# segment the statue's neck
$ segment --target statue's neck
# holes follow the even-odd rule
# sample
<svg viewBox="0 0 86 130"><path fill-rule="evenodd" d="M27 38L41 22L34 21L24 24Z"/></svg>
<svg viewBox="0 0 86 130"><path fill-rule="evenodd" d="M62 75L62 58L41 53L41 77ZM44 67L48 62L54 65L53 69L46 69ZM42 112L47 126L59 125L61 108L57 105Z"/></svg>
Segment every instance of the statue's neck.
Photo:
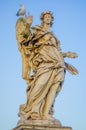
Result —
<svg viewBox="0 0 86 130"><path fill-rule="evenodd" d="M48 31L50 31L50 24L46 24L44 22L42 26L43 28L44 29Z"/></svg>

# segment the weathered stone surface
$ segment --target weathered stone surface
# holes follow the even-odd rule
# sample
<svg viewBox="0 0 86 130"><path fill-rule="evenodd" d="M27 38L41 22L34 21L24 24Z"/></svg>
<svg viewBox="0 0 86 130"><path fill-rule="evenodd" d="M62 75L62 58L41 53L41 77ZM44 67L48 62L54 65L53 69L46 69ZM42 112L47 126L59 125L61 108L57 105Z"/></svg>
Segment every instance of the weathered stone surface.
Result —
<svg viewBox="0 0 86 130"><path fill-rule="evenodd" d="M22 77L27 83L27 92L26 90L27 98L25 104L20 105L20 107L18 115L20 119L17 125L13 130L72 130L72 128L70 127L62 126L59 120L57 120L53 117L54 111L53 109L55 100L58 94L61 90L64 80L65 76L65 72L67 69L70 73L75 75L78 74L78 70L73 66L63 61L65 57L72 58L76 58L78 57L77 53L73 52L62 52L60 47L60 43L58 39L53 33L50 28L52 26L54 18L52 12L50 11L44 11L43 13L42 11L40 18L42 22L41 25L37 25L33 27L31 27L31 25L33 21L33 17L28 14L25 18L23 17L19 18L16 23L16 36L18 43L18 48L21 53L22 61ZM25 14L25 9L23 8L22 16L23 15ZM31 70L33 70L33 74L31 74ZM21 15L21 14L22 13L18 14Z"/></svg>
<svg viewBox="0 0 86 130"><path fill-rule="evenodd" d="M65 71L67 70L71 73L76 75L78 73L77 69L73 66L63 61L65 57L72 58L76 58L78 57L77 53L73 52L62 52L60 47L60 43L58 39L51 30L51 28L50 28L53 23L54 18L52 12L50 11L44 11L43 13L42 11L40 18L42 21L41 25L37 25L33 27L31 25L33 21L33 17L29 13L25 18L21 17L17 20L16 25L16 39L17 37L19 51L21 52L22 62L22 77L27 83L27 89L26 93L27 95L27 99L25 103L20 105L19 113L20 119L24 119L25 120L30 119L34 120L39 119L44 119L51 120L52 117L54 113L53 109L54 107L54 103L55 99L58 95L61 90L65 77ZM31 70L33 70L33 74L31 74Z"/></svg>
<svg viewBox="0 0 86 130"><path fill-rule="evenodd" d="M41 120L36 121L38 120L33 120L31 121L26 121L22 123L20 123L16 126L18 127L16 127L12 130L72 130L72 128L70 127L62 126L60 122L58 121L55 122L44 120L45 121Z"/></svg>
<svg viewBox="0 0 86 130"><path fill-rule="evenodd" d="M45 126L47 127L43 126L39 126L29 125L21 125L23 124L19 125L15 128L12 130L72 130L72 128L70 127L62 126L58 127L54 126L56 127L52 126L51 127Z"/></svg>

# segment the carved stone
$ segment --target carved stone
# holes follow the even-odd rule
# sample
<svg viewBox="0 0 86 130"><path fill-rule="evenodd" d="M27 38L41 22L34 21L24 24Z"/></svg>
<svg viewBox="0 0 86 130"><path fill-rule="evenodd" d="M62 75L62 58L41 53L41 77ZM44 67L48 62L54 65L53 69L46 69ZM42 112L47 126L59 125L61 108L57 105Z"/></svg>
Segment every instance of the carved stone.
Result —
<svg viewBox="0 0 86 130"><path fill-rule="evenodd" d="M18 48L21 53L22 61L22 77L27 83L27 88L26 92L27 96L27 99L25 103L20 105L19 114L20 119L17 127L12 130L72 130L72 128L70 127L63 127L60 122L53 117L54 112L53 107L54 109L54 105L55 99L61 90L64 81L65 75L65 73L67 69L70 73L75 75L78 74L78 71L74 66L67 63L64 60L65 57L72 58L76 58L79 56L74 52L62 52L60 46L60 42L58 39L51 30L50 27L52 26L54 18L52 12L50 11L46 11L42 13L41 14L40 18L42 22L41 25L37 25L33 27L31 25L33 21L33 16L27 15L29 16L21 17L19 18L16 23L16 36L18 43ZM31 70L33 70L33 75L31 75ZM23 14L26 13L24 9Z"/></svg>
<svg viewBox="0 0 86 130"><path fill-rule="evenodd" d="M55 122L44 120L35 120L31 121L26 121L23 123L21 123L15 128L12 130L72 130L72 128L71 127L61 126L60 122L59 121Z"/></svg>
<svg viewBox="0 0 86 130"><path fill-rule="evenodd" d="M48 127L40 126L42 127L34 126L36 127L32 126L28 126L24 125L22 126L23 125L19 126L12 130L72 130L72 128L70 127Z"/></svg>

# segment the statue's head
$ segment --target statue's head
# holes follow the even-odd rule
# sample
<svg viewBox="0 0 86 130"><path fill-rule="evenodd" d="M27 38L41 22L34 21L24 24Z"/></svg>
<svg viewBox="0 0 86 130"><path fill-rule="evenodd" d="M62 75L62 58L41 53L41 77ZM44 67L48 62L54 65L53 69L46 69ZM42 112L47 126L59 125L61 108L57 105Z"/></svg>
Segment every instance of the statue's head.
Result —
<svg viewBox="0 0 86 130"><path fill-rule="evenodd" d="M50 24L51 27L53 23L54 18L53 15L54 14L50 11L44 11L43 13L42 11L40 18L43 24L44 23Z"/></svg>

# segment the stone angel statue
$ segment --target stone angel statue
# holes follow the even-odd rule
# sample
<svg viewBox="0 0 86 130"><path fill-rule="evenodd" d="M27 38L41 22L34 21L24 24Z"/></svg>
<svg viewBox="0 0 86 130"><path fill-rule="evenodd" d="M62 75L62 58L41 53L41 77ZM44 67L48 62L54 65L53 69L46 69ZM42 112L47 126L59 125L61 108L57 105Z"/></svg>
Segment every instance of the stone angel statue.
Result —
<svg viewBox="0 0 86 130"><path fill-rule="evenodd" d="M33 27L31 25L33 21L33 15L32 17L29 13L26 18L21 17L17 20L16 25L16 36L18 43L18 47L22 57L22 78L26 80L28 85L27 90L27 99L26 103L21 105L20 108L19 114L20 118L20 122L26 121L29 120L50 120L55 121L55 118L53 117L54 111L53 109L55 100L59 92L60 92L64 81L66 71L67 69L70 73L75 75L78 74L78 71L74 66L67 63L64 60L65 57L72 58L76 58L79 56L74 52L62 52L60 46L60 42L56 36L55 36L51 30L51 28L53 24L54 19L53 15L51 11L46 11L41 13L40 20L42 21L41 25L37 25ZM31 76L31 69L33 70L33 74Z"/></svg>

